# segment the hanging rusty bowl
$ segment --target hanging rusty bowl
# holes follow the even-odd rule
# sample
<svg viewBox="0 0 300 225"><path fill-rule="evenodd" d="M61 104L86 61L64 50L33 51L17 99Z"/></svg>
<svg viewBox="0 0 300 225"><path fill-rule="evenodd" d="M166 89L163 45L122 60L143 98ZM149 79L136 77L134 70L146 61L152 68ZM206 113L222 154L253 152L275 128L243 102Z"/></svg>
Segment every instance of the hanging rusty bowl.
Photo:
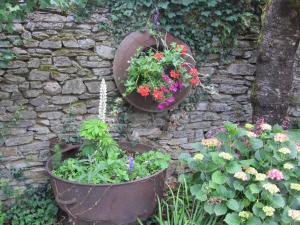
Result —
<svg viewBox="0 0 300 225"><path fill-rule="evenodd" d="M144 49L148 49L149 47L156 46L156 40L147 32L132 32L121 42L115 55L113 66L113 74L116 85L121 94L125 93L126 87L125 89L124 83L128 76L127 71L129 64L130 59L136 54L137 49L141 48ZM162 112L168 110L173 109L179 105L185 98L188 94L190 87L187 87L182 90L174 95L176 99L174 103L169 107L162 109L157 109L158 102L154 101L151 96L147 97L141 97L138 93L134 92L127 96L123 96L126 101L135 107L143 111L152 112ZM185 45L187 47L189 55L192 55L190 48L185 43L171 35L170 33L167 33L165 39L167 44L169 45L174 42L181 45ZM193 65L196 63L192 60L187 61Z"/></svg>
<svg viewBox="0 0 300 225"><path fill-rule="evenodd" d="M155 211L157 204L157 197L162 197L166 174L166 170L161 170L150 176L128 182L117 184L83 184L78 182L65 180L53 175L52 170L52 164L53 156L47 161L46 170L49 177L56 201L61 209L67 213L70 220L76 225L129 225L137 222L137 219L144 220L151 216ZM132 145L129 143L119 143L123 150L130 152L143 152L153 149L149 146L140 144ZM74 155L78 150L78 146L76 146L63 154L63 160L71 157L71 151Z"/></svg>

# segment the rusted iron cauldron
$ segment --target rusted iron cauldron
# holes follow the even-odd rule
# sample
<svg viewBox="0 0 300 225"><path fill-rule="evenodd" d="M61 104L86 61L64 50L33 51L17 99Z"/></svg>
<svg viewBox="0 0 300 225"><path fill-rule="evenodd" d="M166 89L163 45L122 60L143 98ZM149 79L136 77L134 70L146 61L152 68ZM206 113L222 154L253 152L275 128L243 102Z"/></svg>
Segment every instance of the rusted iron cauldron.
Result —
<svg viewBox="0 0 300 225"><path fill-rule="evenodd" d="M153 36L147 32L140 32L136 31L129 34L120 44L115 55L113 65L113 74L116 85L121 94L125 93L125 89L124 82L127 78L127 71L129 64L130 59L134 56L139 48L144 49L148 49L156 46L157 42ZM187 96L190 90L190 87L186 87L181 91L176 93L175 96L176 100L171 106L163 109L157 109L158 102L154 101L152 97L141 97L138 93L134 92L125 97L123 96L126 101L135 107L143 111L152 112L161 112L172 109L176 108ZM166 33L165 40L166 44L169 45L174 42L181 45L185 45L187 47L189 55L192 55L190 48L184 42L168 33ZM195 65L194 61L190 59L188 61L191 65Z"/></svg>
<svg viewBox="0 0 300 225"><path fill-rule="evenodd" d="M61 209L65 211L68 215L70 220L72 220L74 225L126 225L136 223L137 219L144 220L154 214L157 203L157 197L162 197L166 173L166 170L162 170L150 176L140 179L128 182L117 184L101 184L97 185L91 184L83 184L62 179L53 175L52 172L52 156L47 162L46 167L47 173L48 173L56 201ZM150 146L138 144L133 147L130 143L120 143L120 146L125 150L129 152L144 152L152 149ZM67 159L70 155L74 154L78 151L79 147L75 147L68 152L68 156L63 155L63 159Z"/></svg>

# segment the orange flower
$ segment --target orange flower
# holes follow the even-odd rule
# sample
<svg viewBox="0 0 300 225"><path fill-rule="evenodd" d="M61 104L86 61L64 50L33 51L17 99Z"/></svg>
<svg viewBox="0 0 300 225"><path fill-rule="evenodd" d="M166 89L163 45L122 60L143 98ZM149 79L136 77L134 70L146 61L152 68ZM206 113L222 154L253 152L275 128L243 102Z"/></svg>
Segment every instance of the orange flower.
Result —
<svg viewBox="0 0 300 225"><path fill-rule="evenodd" d="M184 45L177 45L176 49L179 50L181 50L181 55L184 56L187 54L188 50L186 46Z"/></svg>
<svg viewBox="0 0 300 225"><path fill-rule="evenodd" d="M138 87L137 91L141 96L145 97L149 95L150 93L150 88L146 85L142 85Z"/></svg>
<svg viewBox="0 0 300 225"><path fill-rule="evenodd" d="M196 86L200 83L200 80L198 76L194 77L194 78L190 80L191 85Z"/></svg>
<svg viewBox="0 0 300 225"><path fill-rule="evenodd" d="M164 54L160 52L156 52L154 55L154 58L159 61L160 60L164 57Z"/></svg>
<svg viewBox="0 0 300 225"><path fill-rule="evenodd" d="M189 72L193 77L198 76L199 72L198 72L197 68L193 67L194 68L191 68Z"/></svg>
<svg viewBox="0 0 300 225"><path fill-rule="evenodd" d="M155 100L158 100L162 99L164 95L163 91L159 90L160 89L155 89L153 92L153 96Z"/></svg>
<svg viewBox="0 0 300 225"><path fill-rule="evenodd" d="M170 76L175 79L179 78L180 76L180 74L175 72L176 71L172 70L170 72Z"/></svg>

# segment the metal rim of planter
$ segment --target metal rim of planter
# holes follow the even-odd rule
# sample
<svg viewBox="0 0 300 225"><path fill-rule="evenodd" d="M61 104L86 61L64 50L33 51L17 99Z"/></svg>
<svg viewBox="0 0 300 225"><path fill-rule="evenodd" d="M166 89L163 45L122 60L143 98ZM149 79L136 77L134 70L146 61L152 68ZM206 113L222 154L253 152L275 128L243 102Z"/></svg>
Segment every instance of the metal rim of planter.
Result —
<svg viewBox="0 0 300 225"><path fill-rule="evenodd" d="M124 82L127 78L127 69L129 65L129 59L136 54L136 50L139 48L145 49L152 46L156 45L155 39L147 32L140 32L136 31L129 34L125 38L120 44L117 50L114 58L113 67L113 76L117 87L119 91L122 95L124 99L129 103L138 109L143 111L150 112L162 112L176 108L187 96L191 88L190 86L177 93L174 95L176 99L172 105L161 110L157 108L158 103L153 100L152 97L141 97L138 93L134 92L127 96L123 96L123 94L125 91ZM174 42L179 44L184 45L188 48L188 54L192 55L190 48L184 42L173 36L168 32L166 35L166 41L168 45ZM190 60L189 63L195 65L194 61Z"/></svg>

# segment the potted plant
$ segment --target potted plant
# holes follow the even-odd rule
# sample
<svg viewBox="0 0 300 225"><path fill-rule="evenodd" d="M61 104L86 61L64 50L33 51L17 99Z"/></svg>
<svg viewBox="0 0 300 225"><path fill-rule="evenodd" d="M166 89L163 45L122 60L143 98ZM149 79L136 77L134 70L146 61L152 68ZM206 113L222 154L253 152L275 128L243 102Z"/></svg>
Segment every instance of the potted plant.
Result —
<svg viewBox="0 0 300 225"><path fill-rule="evenodd" d="M84 140L80 147L73 150L77 153L72 156L62 154L55 154L47 162L46 167L51 183L57 203L68 215L75 225L89 225L93 224L102 225L121 225L133 223L139 219L143 220L152 215L156 207L157 197L161 197L163 192L164 182L170 156L165 153L158 151L153 151L151 146L141 145L143 144L118 143L114 140L108 130L109 126L105 122L106 100L106 88L105 81L102 80L101 85L99 111L99 119L90 119L83 122L80 131L80 135Z"/></svg>
<svg viewBox="0 0 300 225"><path fill-rule="evenodd" d="M118 88L124 97L129 103L142 110L152 112L159 112L176 107L187 95L191 87L201 84L198 70L195 66L195 61L188 46L180 40L174 37L169 32L164 35L151 30L148 32L134 32L128 35L121 43L116 53L114 61L114 77Z"/></svg>

